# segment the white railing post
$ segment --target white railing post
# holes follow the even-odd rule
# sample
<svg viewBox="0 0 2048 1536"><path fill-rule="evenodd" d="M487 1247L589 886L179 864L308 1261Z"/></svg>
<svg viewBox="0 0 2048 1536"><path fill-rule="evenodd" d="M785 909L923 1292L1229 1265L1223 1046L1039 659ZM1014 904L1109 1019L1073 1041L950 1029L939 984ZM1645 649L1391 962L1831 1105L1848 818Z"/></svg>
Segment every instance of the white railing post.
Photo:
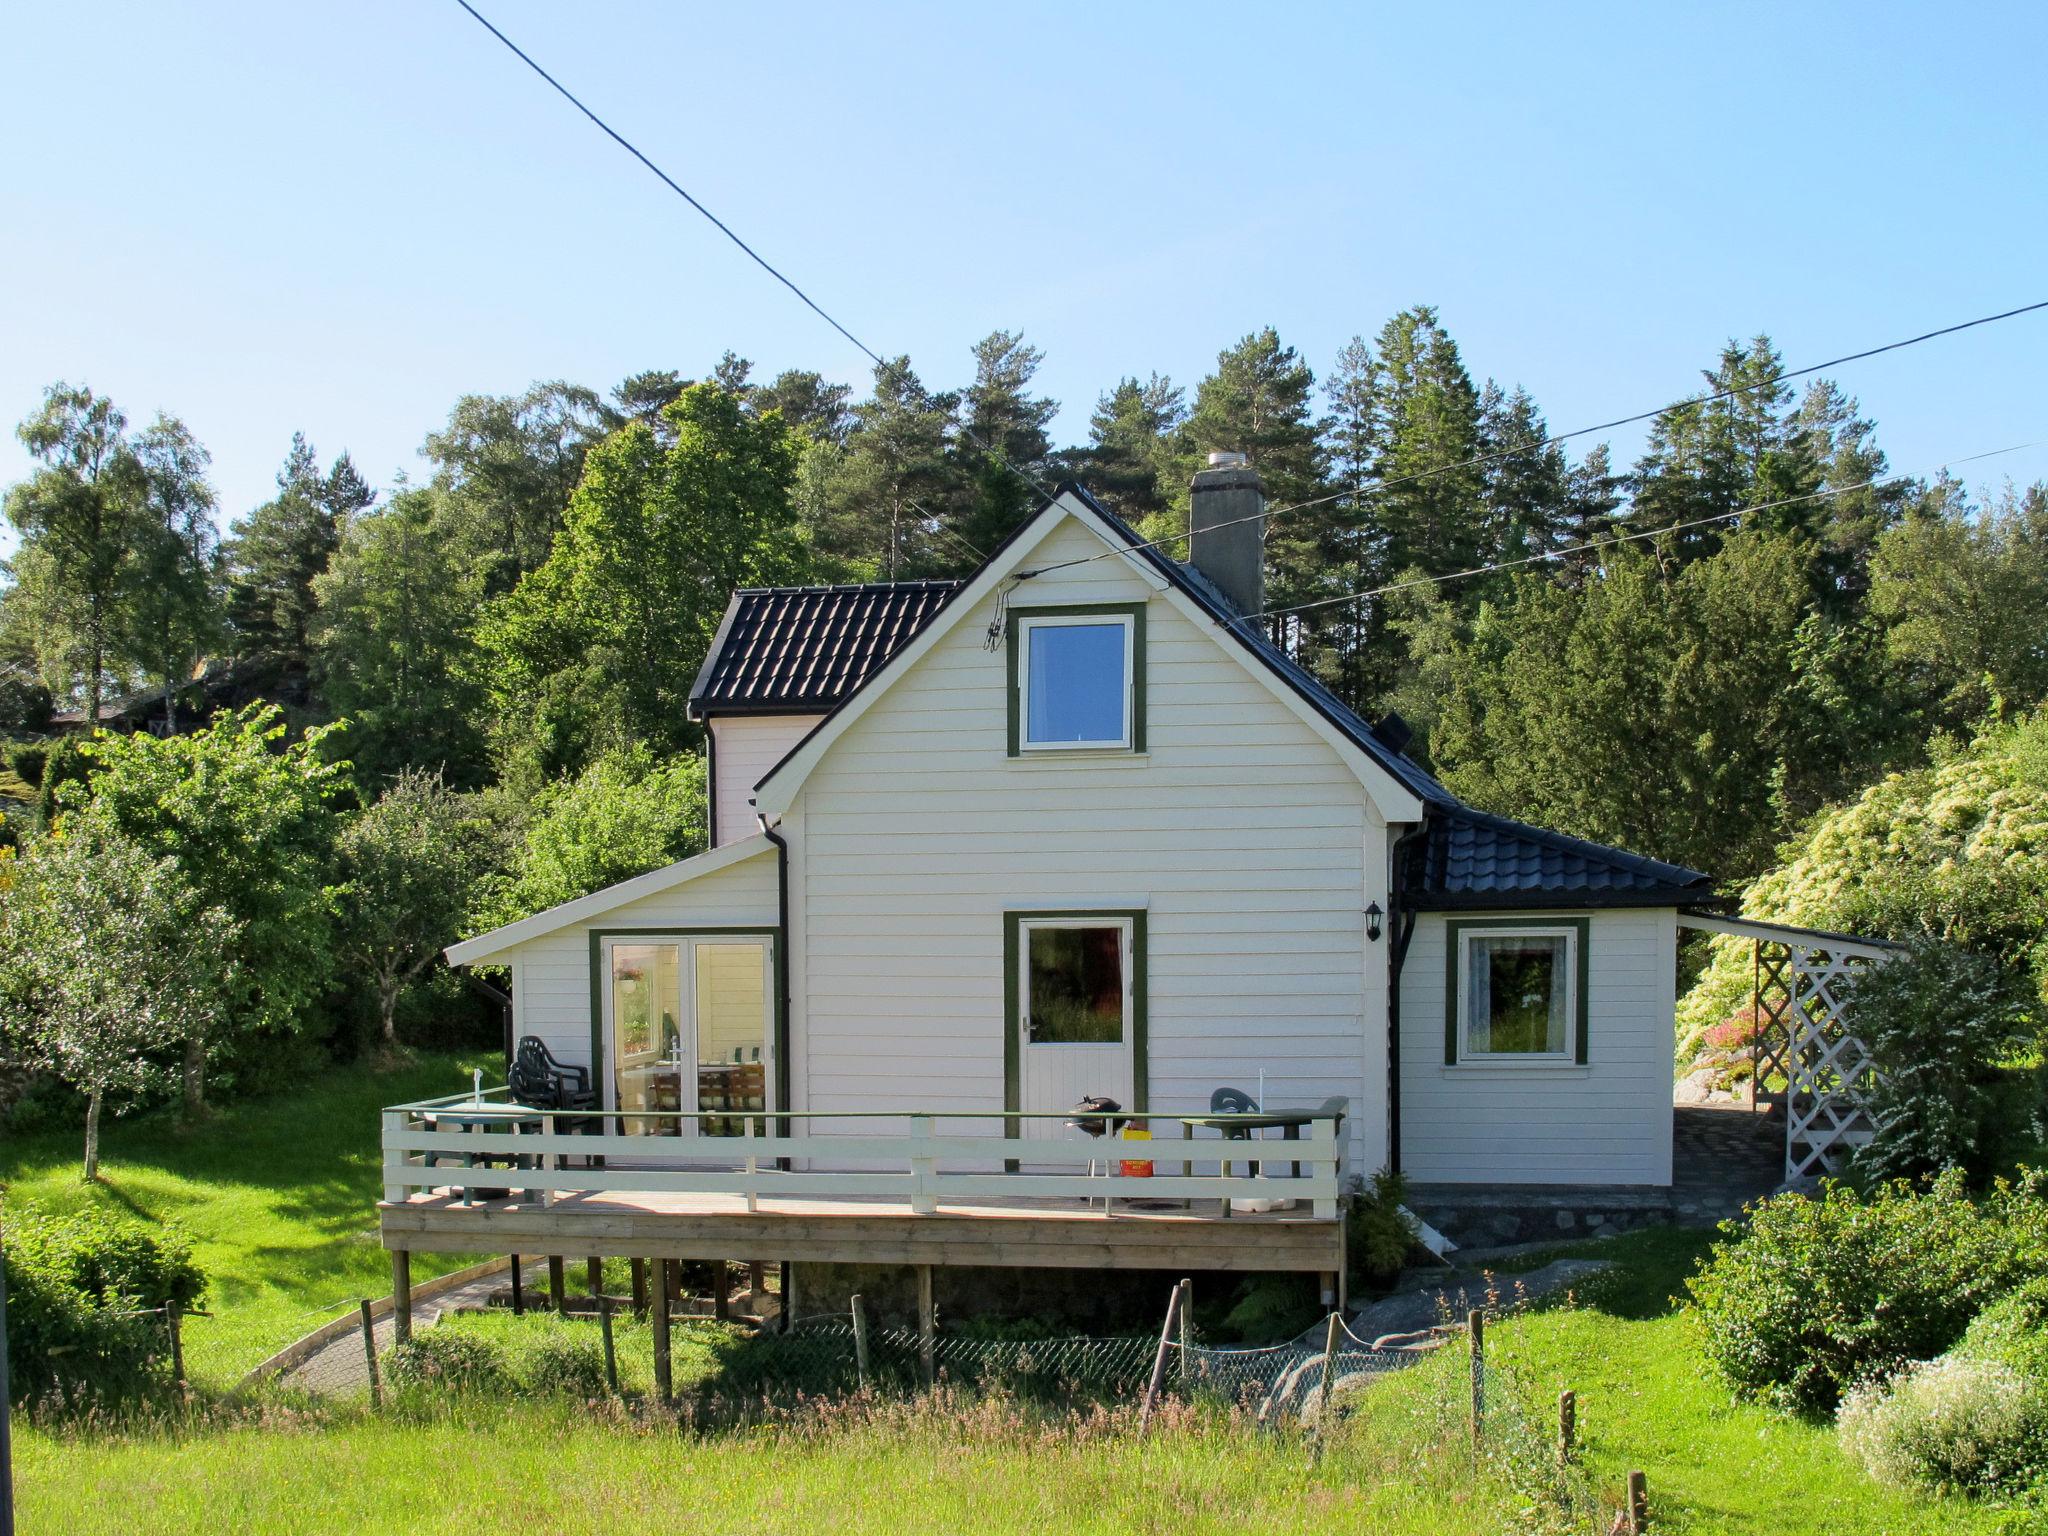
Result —
<svg viewBox="0 0 2048 1536"><path fill-rule="evenodd" d="M548 1178L543 1181L542 1200L543 1208L551 1207L555 1201L558 1178ZM539 1160L541 1167L546 1172L549 1168L548 1157L553 1156L552 1172L559 1175L564 1167L564 1154L558 1151L549 1154L543 1154ZM550 1111L543 1115L543 1134L551 1142L558 1133L555 1114Z"/></svg>
<svg viewBox="0 0 2048 1536"><path fill-rule="evenodd" d="M743 1118L746 1138L750 1148L744 1165L747 1179L745 1198L747 1212L752 1213L758 1210L757 1176L758 1172L758 1152L752 1148L756 1138L755 1119L750 1115ZM766 1123L765 1116L761 1123L764 1134Z"/></svg>
<svg viewBox="0 0 2048 1536"><path fill-rule="evenodd" d="M391 1203L403 1203L410 1194L409 1187L393 1178L393 1171L403 1169L408 1163L407 1155L394 1144L407 1127L408 1113L401 1110L387 1110L382 1113L383 1149L383 1162L387 1172L384 1188L384 1201Z"/></svg>
<svg viewBox="0 0 2048 1536"><path fill-rule="evenodd" d="M912 1178L911 1208L914 1214L934 1214L937 1209L935 1177L936 1145L933 1134L933 1123L929 1116L918 1115L911 1118L912 1155L910 1159Z"/></svg>
<svg viewBox="0 0 2048 1536"><path fill-rule="evenodd" d="M1338 1174L1338 1153L1335 1117L1315 1119L1311 1125L1312 1164L1317 1191L1312 1203L1312 1213L1316 1219L1334 1219L1337 1214L1337 1192L1341 1184Z"/></svg>

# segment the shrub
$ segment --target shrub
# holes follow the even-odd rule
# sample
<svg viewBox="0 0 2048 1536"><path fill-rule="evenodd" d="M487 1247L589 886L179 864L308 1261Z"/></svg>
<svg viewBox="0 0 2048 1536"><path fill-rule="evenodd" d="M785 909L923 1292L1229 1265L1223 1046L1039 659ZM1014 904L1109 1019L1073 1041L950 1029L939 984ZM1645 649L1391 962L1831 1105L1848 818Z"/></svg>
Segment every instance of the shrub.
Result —
<svg viewBox="0 0 2048 1536"><path fill-rule="evenodd" d="M1294 1338L1326 1315L1311 1283L1297 1275L1271 1275L1247 1282L1239 1291L1222 1324L1224 1336L1250 1343L1270 1343Z"/></svg>
<svg viewBox="0 0 2048 1536"><path fill-rule="evenodd" d="M513 1384L503 1349L495 1339L458 1328L437 1328L421 1331L408 1341L397 1345L386 1354L386 1369L393 1384L401 1388L435 1389L466 1393L504 1392Z"/></svg>
<svg viewBox="0 0 2048 1536"><path fill-rule="evenodd" d="M53 1399L69 1407L140 1397L159 1384L169 1341L165 1321L146 1312L173 1303L189 1309L204 1295L205 1277L191 1260L189 1246L177 1231L90 1209L59 1216L23 1202L10 1210L4 1240L8 1287L7 1342L10 1359L10 1397L25 1402Z"/></svg>
<svg viewBox="0 0 2048 1536"><path fill-rule="evenodd" d="M572 1335L565 1331L549 1331L521 1344L515 1351L514 1368L521 1387L536 1394L555 1394L586 1401L608 1396L601 1346L596 1340Z"/></svg>
<svg viewBox="0 0 2048 1536"><path fill-rule="evenodd" d="M1352 1195L1347 1214L1347 1249L1354 1274L1369 1285L1385 1285L1397 1276L1415 1242L1414 1233L1401 1209L1407 1197L1407 1181L1401 1174L1382 1168L1364 1189Z"/></svg>
<svg viewBox="0 0 2048 1536"><path fill-rule="evenodd" d="M1946 1492L2009 1493L2025 1488L2043 1467L2048 1444L2048 1394L2018 1371L1992 1361L1953 1356L1910 1366L1887 1384L1866 1386L1849 1395L1837 1420L1842 1447L1880 1481Z"/></svg>
<svg viewBox="0 0 2048 1536"><path fill-rule="evenodd" d="M23 784L33 789L41 787L49 752L47 745L40 743L16 743L7 748L6 761L8 767Z"/></svg>
<svg viewBox="0 0 2048 1536"><path fill-rule="evenodd" d="M2020 1045L2026 1033L2025 993L1992 958L1923 935L1896 959L1864 969L1847 997L1857 1033L1871 1052L1876 1077L1867 1104L1877 1129L1873 1140L1857 1152L1854 1163L1858 1176L1888 1178L1931 1173L1952 1165L1984 1173L1997 1102L1998 1064Z"/></svg>
<svg viewBox="0 0 2048 1536"><path fill-rule="evenodd" d="M1831 1410L1848 1389L1949 1349L1986 1302L2024 1281L2048 1273L2048 1218L2035 1177L2017 1189L2002 1185L1979 1204L1967 1198L1960 1172L1952 1170L1926 1186L1893 1182L1863 1197L1845 1185L1829 1184L1818 1198L1784 1193L1754 1207L1747 1227L1731 1222L1688 1285L1700 1309L1705 1356L1736 1390L1805 1411Z"/></svg>
<svg viewBox="0 0 2048 1536"><path fill-rule="evenodd" d="M2020 1372L2043 1390L2048 1390L2048 1277L2030 1280L1992 1303L1973 1320L1954 1354L2001 1364Z"/></svg>

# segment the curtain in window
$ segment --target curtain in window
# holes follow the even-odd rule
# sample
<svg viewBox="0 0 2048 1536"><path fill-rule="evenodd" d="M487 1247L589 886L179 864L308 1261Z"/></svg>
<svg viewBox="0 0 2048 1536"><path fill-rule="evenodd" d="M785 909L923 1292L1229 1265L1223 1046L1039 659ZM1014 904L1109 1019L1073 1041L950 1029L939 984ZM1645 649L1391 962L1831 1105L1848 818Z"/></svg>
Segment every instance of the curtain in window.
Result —
<svg viewBox="0 0 2048 1536"><path fill-rule="evenodd" d="M1468 937L1466 1051L1473 1054L1564 1054L1568 1051L1567 940L1560 935Z"/></svg>

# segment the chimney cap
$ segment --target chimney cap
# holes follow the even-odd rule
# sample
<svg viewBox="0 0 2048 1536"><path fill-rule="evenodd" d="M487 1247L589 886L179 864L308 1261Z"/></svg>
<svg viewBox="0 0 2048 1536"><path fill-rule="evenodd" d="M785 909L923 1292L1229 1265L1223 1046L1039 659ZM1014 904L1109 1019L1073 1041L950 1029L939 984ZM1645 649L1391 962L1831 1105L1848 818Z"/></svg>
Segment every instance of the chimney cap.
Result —
<svg viewBox="0 0 2048 1536"><path fill-rule="evenodd" d="M1207 454L1207 463L1210 468L1223 468L1246 467L1249 462L1248 455L1240 451L1214 450Z"/></svg>

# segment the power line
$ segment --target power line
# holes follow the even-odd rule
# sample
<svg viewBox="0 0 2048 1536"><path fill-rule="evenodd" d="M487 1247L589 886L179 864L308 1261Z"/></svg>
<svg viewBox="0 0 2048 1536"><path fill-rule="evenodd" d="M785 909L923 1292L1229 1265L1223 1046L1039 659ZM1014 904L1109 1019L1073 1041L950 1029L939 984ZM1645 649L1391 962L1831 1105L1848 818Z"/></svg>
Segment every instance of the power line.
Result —
<svg viewBox="0 0 2048 1536"><path fill-rule="evenodd" d="M1824 489L1625 534L1617 534L1535 555L1498 562L1440 575L1415 577L1369 589L1241 616L1230 623L1245 623L1346 604L1417 587L1440 584L1556 560L1567 556L1717 523L1749 515L1917 478L1911 473L1878 476L1848 485ZM2004 455L2035 446L2030 442L1948 460L1939 469Z"/></svg>
<svg viewBox="0 0 2048 1536"><path fill-rule="evenodd" d="M1535 440L1529 440L1475 456L1390 479L1375 479L1368 483L1375 489L1385 490L1620 427L1652 419L1672 410L1714 403L1797 378L2048 308L2048 299L1961 322L1803 367L1785 370L1754 383L1738 385L1705 395L1689 396L1663 406ZM1276 517L1363 493L1368 484L1364 482L1332 493L1209 526L1213 530ZM1019 579L1050 573L1119 553L1108 551L1023 572ZM1183 531L1130 547L1145 550L1190 537Z"/></svg>
<svg viewBox="0 0 2048 1536"><path fill-rule="evenodd" d="M733 244L876 365L877 369L898 381L913 386L925 403L929 398L922 384L876 352L760 253L628 139L623 136L492 23L467 0L455 0L461 8L591 122L723 234ZM988 456L1048 500L1053 494L1045 485L979 437L963 423L956 423L962 433Z"/></svg>

